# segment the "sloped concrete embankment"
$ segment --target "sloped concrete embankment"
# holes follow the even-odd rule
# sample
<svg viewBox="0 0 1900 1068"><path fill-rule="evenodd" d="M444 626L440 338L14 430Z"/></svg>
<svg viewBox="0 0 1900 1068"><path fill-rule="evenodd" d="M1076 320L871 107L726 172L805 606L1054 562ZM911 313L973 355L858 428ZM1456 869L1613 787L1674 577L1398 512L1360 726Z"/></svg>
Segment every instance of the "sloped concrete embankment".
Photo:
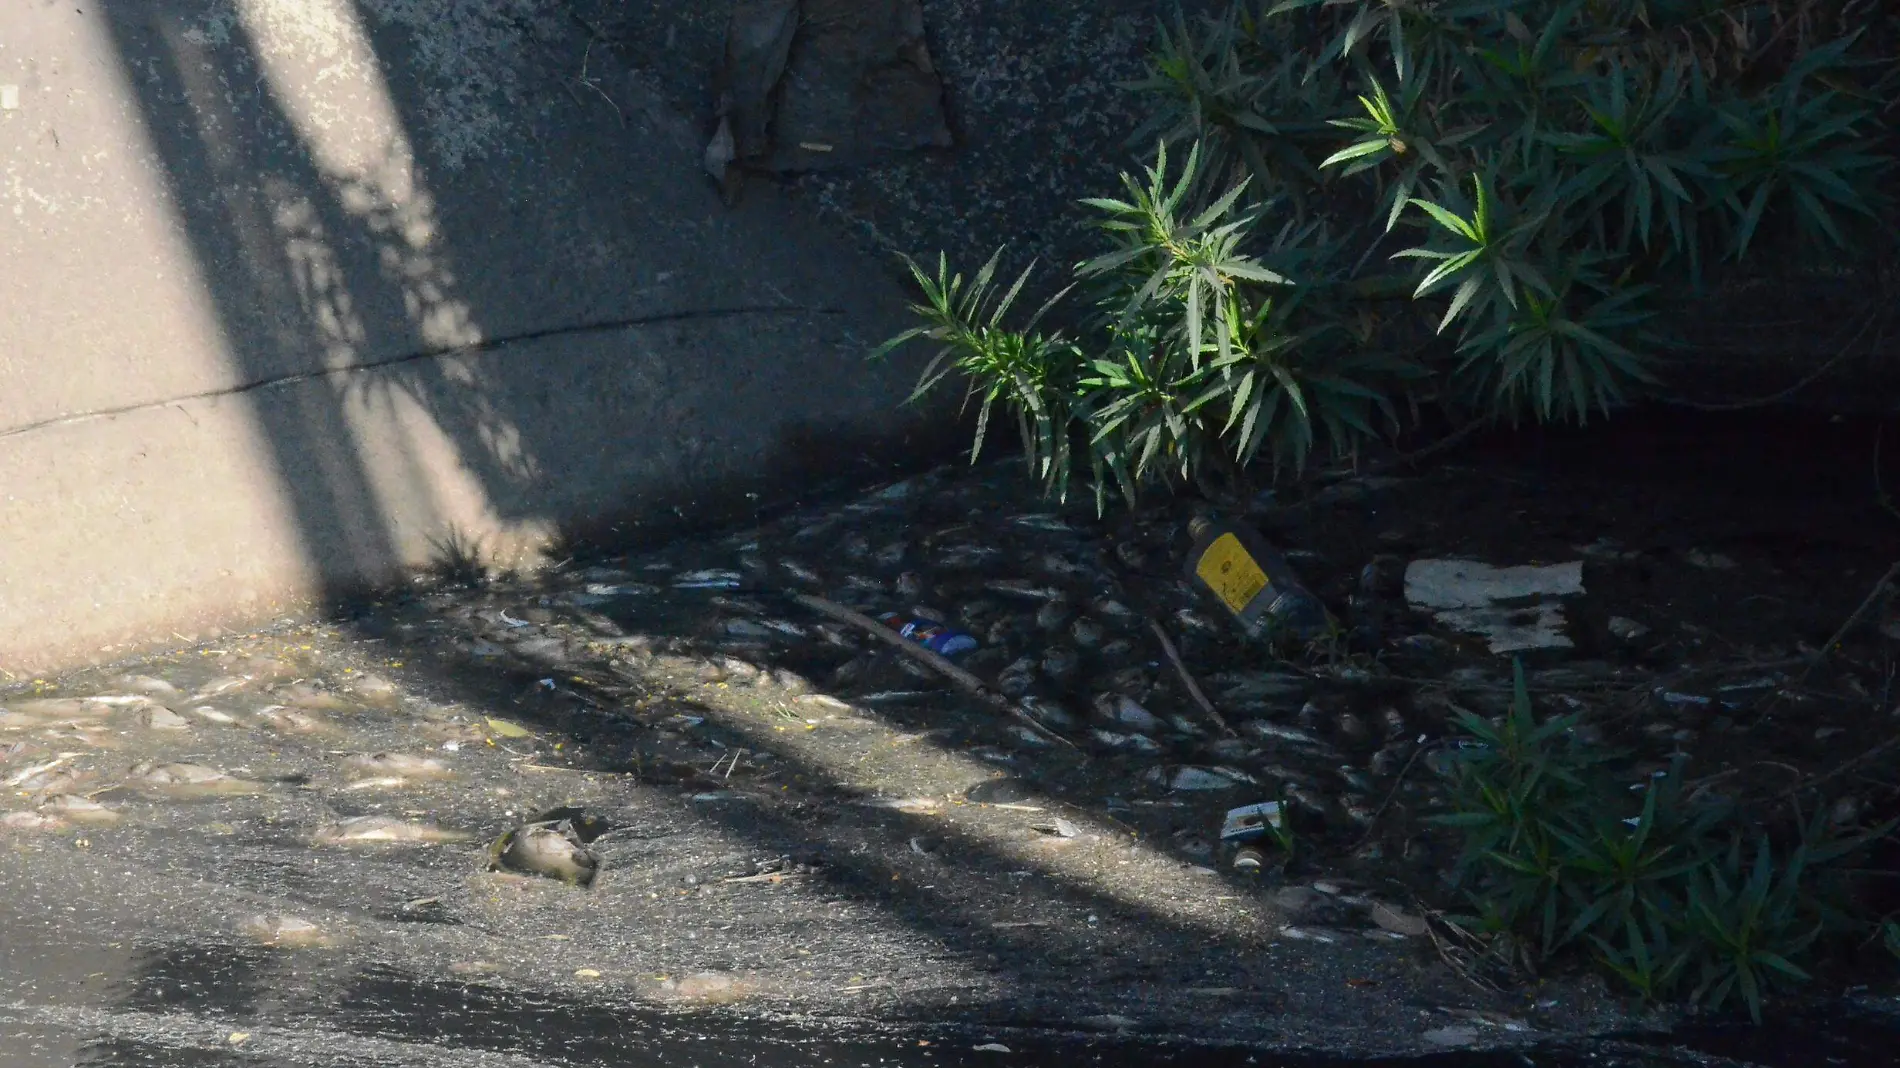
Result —
<svg viewBox="0 0 1900 1068"><path fill-rule="evenodd" d="M105 0L85 5L30 3L0 10L0 298L0 667L16 675L271 618L391 577L454 544L519 556L562 529L635 528L784 486L785 468L834 468L863 443L898 435L909 367L867 365L863 355L894 328L902 297L885 269L842 247L764 189L728 212L700 169L702 134L604 55L553 0Z"/></svg>

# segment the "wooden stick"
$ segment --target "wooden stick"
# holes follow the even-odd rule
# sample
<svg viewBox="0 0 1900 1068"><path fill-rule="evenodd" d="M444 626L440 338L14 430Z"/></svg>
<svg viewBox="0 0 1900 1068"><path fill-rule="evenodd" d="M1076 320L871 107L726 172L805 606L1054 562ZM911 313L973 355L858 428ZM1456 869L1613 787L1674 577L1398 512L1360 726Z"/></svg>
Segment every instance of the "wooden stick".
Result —
<svg viewBox="0 0 1900 1068"><path fill-rule="evenodd" d="M1185 685L1191 697L1207 716L1229 736L1237 736L1236 731L1227 723L1201 689L1189 671L1175 646L1158 621L1149 619L1151 629L1158 639L1164 652Z"/></svg>
<svg viewBox="0 0 1900 1068"><path fill-rule="evenodd" d="M1371 840L1376 832L1379 821L1392 804L1404 783L1408 774L1418 759L1428 749L1427 745L1415 743L1413 751L1408 757L1386 795L1368 823L1362 836L1353 847L1354 852Z"/></svg>
<svg viewBox="0 0 1900 1068"><path fill-rule="evenodd" d="M952 663L941 655L862 614L824 598L801 593L792 595L796 601L837 621L851 625L892 646L935 670L978 699L1012 716L1040 736L1074 748L1074 743L1046 727L1004 696L993 691L976 676Z"/></svg>
<svg viewBox="0 0 1900 1068"><path fill-rule="evenodd" d="M1860 604L1822 648L1814 655L1808 666L1797 680L1797 685L1805 682L1827 657L1832 649L1841 642L1852 628L1857 625L1896 579L1900 579L1900 562L1895 562L1872 588Z"/></svg>

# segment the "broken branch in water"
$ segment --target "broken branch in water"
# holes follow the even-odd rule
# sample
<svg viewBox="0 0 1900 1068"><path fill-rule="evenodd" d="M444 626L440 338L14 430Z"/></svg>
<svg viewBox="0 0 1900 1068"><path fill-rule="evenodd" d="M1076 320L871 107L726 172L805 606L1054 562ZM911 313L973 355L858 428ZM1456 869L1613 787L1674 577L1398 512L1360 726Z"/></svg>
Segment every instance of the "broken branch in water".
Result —
<svg viewBox="0 0 1900 1068"><path fill-rule="evenodd" d="M952 663L945 657L858 612L823 598L807 594L793 594L796 601L837 621L851 625L894 647L938 672L976 698L1010 715L1040 736L1074 748L1073 742L1049 729L1006 698L992 690L976 676Z"/></svg>
<svg viewBox="0 0 1900 1068"><path fill-rule="evenodd" d="M1860 604L1821 649L1816 652L1798 680L1797 685L1805 682L1827 657L1830 653L1879 601L1900 576L1900 562L1895 562L1874 585Z"/></svg>
<svg viewBox="0 0 1900 1068"><path fill-rule="evenodd" d="M1187 668L1174 644L1158 621L1150 619L1149 623L1165 654L1177 672L1192 699L1223 732L1230 736L1235 736L1236 732L1224 719L1203 692Z"/></svg>

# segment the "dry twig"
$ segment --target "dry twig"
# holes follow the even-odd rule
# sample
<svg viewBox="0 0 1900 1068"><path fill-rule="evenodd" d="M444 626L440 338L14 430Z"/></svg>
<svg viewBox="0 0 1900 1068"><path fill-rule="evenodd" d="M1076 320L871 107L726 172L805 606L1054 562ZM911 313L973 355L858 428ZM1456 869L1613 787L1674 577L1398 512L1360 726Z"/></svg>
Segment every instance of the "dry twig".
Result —
<svg viewBox="0 0 1900 1068"><path fill-rule="evenodd" d="M978 677L952 663L948 659L855 611L823 598L801 593L792 595L796 601L837 621L851 625L886 643L935 670L976 698L1013 717L1040 736L1075 749L1073 742L1049 729L1005 697L991 689Z"/></svg>
<svg viewBox="0 0 1900 1068"><path fill-rule="evenodd" d="M1411 769L1428 747L1422 744L1415 744L1413 751L1404 764L1385 797L1370 819L1362 836L1353 847L1354 852L1372 839L1380 820L1391 805L1404 783Z"/></svg>
<svg viewBox="0 0 1900 1068"><path fill-rule="evenodd" d="M1810 659L1806 668L1797 680L1797 685L1804 683L1843 639L1852 628L1856 626L1879 601L1900 576L1900 562L1895 562L1874 585L1860 604L1826 643Z"/></svg>
<svg viewBox="0 0 1900 1068"><path fill-rule="evenodd" d="M1229 736L1236 736L1234 729L1227 723L1201 689L1189 671L1174 644L1158 621L1149 619L1150 626L1159 641L1166 656L1177 672L1193 700L1214 723Z"/></svg>

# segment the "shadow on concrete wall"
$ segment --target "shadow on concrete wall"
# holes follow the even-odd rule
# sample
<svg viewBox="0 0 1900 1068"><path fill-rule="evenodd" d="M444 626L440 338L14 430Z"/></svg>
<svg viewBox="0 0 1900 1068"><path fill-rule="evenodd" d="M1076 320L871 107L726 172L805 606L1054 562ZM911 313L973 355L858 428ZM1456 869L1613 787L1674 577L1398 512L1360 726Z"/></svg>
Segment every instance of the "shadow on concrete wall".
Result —
<svg viewBox="0 0 1900 1068"><path fill-rule="evenodd" d="M857 358L882 338L860 335L890 311L888 296L853 263L826 264L809 223L770 203L724 218L670 117L647 111L631 82L610 73L574 78L595 57L553 4L457 4L454 30L390 24L379 0L313 3L111 0L102 11L227 342L236 387L251 403L312 566L337 595L398 576L421 544L476 511L513 525L559 526L608 542L746 510L818 480L859 482L937 458L930 424L897 417L896 369L874 375ZM507 47L534 55L468 54L467 64L520 63L521 78L445 87L437 49ZM527 116L505 137L482 124L511 109ZM909 435L914 449L869 449Z"/></svg>

